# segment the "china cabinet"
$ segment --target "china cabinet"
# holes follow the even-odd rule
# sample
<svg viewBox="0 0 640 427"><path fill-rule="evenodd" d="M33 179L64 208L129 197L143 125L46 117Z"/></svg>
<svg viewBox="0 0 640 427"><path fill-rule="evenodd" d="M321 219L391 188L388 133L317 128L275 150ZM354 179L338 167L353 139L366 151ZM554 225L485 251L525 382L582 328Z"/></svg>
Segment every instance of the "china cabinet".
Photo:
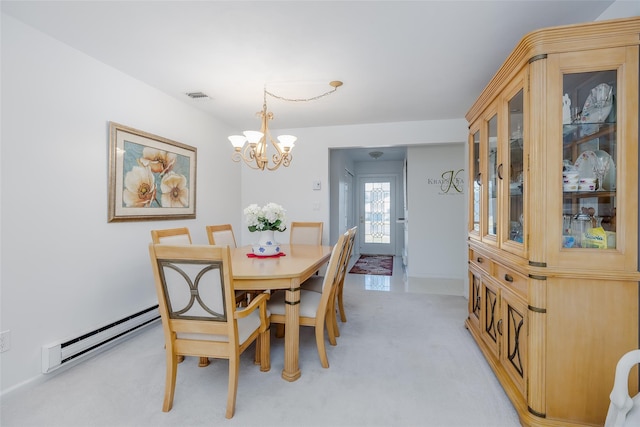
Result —
<svg viewBox="0 0 640 427"><path fill-rule="evenodd" d="M638 122L640 17L542 29L525 36L495 74L465 117L469 122L469 203L468 242L469 264L469 313L466 324L520 416L521 424L531 426L603 425L605 419L617 361L624 353L640 347L640 273L638 269ZM630 378L630 389L638 393L638 372L635 368Z"/></svg>

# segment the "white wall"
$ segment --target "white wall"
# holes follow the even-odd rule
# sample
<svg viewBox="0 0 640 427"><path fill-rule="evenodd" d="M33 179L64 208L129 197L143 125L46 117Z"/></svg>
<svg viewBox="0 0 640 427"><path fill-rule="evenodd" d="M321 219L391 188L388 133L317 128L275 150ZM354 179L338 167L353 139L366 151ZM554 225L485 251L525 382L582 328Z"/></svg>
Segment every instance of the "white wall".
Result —
<svg viewBox="0 0 640 427"><path fill-rule="evenodd" d="M151 228L167 228L186 225L191 229L194 243L206 243L205 224L229 222L240 228L240 170L229 160L230 150L226 138L231 129L186 104L174 99L26 26L10 17L2 15L1 191L1 330L11 330L11 349L0 355L2 391L39 376L41 345L75 336L155 304L156 300L147 250ZM197 147L197 220L107 223L108 153L108 121L113 121Z"/></svg>
<svg viewBox="0 0 640 427"><path fill-rule="evenodd" d="M344 233L348 227L356 225L355 212L355 204L353 200L354 189L356 185L355 172L355 166L353 160L346 156L345 150L330 150L330 164L329 162L330 174L329 182L330 188L330 211L329 215L331 219L329 239L327 243L332 242L336 242L340 233ZM346 171L351 174L349 194L345 194L345 184L347 186ZM345 213L344 203L348 204L351 208ZM342 218L342 216L348 216L348 218ZM340 225L341 219L344 224Z"/></svg>
<svg viewBox="0 0 640 427"><path fill-rule="evenodd" d="M465 178L465 143L424 147L409 147L407 155L408 161L408 199L409 213L408 272L410 277L443 278L465 280L467 267L466 239L467 233L466 227L467 193ZM453 171L454 176L459 179L454 187L445 180L450 177L449 171Z"/></svg>
<svg viewBox="0 0 640 427"><path fill-rule="evenodd" d="M398 145L438 144L465 141L467 137L467 122L463 119L448 120L392 123L314 128L288 129L274 132L274 136L280 134L292 134L298 137L293 154L294 158L290 168L281 168L277 173L263 172L242 168L242 207L255 203L262 204L272 200L284 206L291 220L323 221L325 223L323 241L329 242L330 225L329 208L329 148L380 147ZM253 238L246 228L242 227L242 243L247 244L252 242ZM318 178L322 183L321 191L312 191L312 182ZM282 234L282 241L288 241L288 231ZM314 210L314 204L319 204L319 210Z"/></svg>
<svg viewBox="0 0 640 427"><path fill-rule="evenodd" d="M640 1L636 0L617 0L610 6L596 19L596 21L620 18L631 17L636 16L640 16Z"/></svg>

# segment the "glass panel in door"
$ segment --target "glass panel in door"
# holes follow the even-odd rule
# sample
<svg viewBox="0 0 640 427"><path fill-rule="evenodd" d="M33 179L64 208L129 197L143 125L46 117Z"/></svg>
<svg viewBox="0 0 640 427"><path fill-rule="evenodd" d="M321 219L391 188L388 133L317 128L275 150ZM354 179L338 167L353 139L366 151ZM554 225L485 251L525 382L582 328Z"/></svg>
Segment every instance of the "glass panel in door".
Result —
<svg viewBox="0 0 640 427"><path fill-rule="evenodd" d="M508 101L509 155L509 197L507 197L509 221L509 234L508 239L519 243L523 243L523 224L524 218L523 214L524 166L523 143L523 90L521 90Z"/></svg>
<svg viewBox="0 0 640 427"><path fill-rule="evenodd" d="M617 154L617 127L616 116L617 70L606 70L593 72L563 74L563 183L557 183L563 187L563 233L562 244L564 249L571 250L582 248L615 249L617 190L616 176Z"/></svg>
<svg viewBox="0 0 640 427"><path fill-rule="evenodd" d="M480 202L481 186L480 163L480 131L476 131L472 137L472 149L473 169L470 175L472 179L473 187L472 210L471 209L472 217L472 226L471 231L480 234Z"/></svg>
<svg viewBox="0 0 640 427"><path fill-rule="evenodd" d="M495 237L497 234L497 180L498 154L497 115L495 115L487 122L488 134L488 166L487 170L488 176L488 196L487 235Z"/></svg>
<svg viewBox="0 0 640 427"><path fill-rule="evenodd" d="M361 178L360 186L361 190L360 197L361 202L360 209L360 220L362 233L357 233L360 237L360 254L382 254L395 255L395 229L396 225L395 210L395 177L380 177L378 178Z"/></svg>

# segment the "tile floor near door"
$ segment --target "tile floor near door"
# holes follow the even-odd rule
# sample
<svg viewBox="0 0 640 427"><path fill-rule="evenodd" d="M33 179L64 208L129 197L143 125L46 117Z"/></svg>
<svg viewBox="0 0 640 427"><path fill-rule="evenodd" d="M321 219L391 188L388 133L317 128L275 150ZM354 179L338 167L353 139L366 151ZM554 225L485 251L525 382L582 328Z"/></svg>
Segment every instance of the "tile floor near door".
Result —
<svg viewBox="0 0 640 427"><path fill-rule="evenodd" d="M179 367L173 409L166 414L161 411L164 389L165 360L161 324L155 324L129 339L65 371L47 375L27 386L2 396L0 422L3 427L46 426L137 426L330 426L413 426L508 427L520 425L515 411L464 325L468 303L455 282L407 279L400 263L396 259L393 276L372 276L348 274L345 283L346 323L341 323L337 347L326 345L330 368L320 367L312 328L302 328L300 335L300 358L301 378L291 384L280 377L283 366L283 341L272 336L271 371L264 373L253 362L253 348L242 355L235 417L225 420L228 366L226 361L215 360L207 368L198 368L196 358L188 358Z"/></svg>

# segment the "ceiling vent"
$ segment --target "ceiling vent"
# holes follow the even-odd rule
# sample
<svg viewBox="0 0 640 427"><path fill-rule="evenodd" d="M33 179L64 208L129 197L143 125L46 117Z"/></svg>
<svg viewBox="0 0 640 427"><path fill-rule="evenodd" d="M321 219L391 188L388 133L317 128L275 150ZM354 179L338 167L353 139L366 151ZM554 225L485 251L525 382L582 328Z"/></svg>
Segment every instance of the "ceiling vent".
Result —
<svg viewBox="0 0 640 427"><path fill-rule="evenodd" d="M188 92L190 93L186 93L186 95L193 99L199 99L208 98L210 97L206 94L202 92Z"/></svg>

